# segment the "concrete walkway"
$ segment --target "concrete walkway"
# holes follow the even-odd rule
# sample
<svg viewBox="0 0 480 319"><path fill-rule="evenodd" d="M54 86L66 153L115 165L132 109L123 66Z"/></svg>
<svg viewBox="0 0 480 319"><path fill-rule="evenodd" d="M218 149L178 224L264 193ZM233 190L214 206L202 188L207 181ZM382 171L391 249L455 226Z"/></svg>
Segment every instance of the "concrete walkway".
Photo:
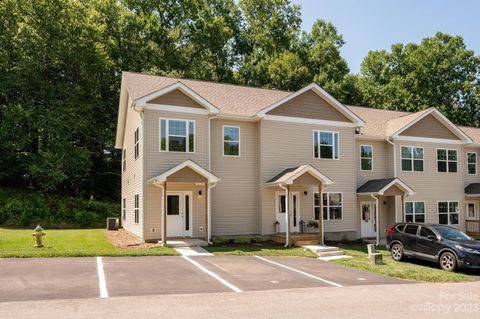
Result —
<svg viewBox="0 0 480 319"><path fill-rule="evenodd" d="M0 318L28 318L45 317L50 319L61 318L113 318L117 319L146 318L226 318L232 319L241 318L346 318L352 319L361 318L411 318L434 319L445 318L477 318L480 314L480 282L473 283L439 284L424 284L369 286L357 286L337 288L333 287L322 287L285 290L253 291L242 293L226 293L125 297L102 299L80 299L0 303Z"/></svg>

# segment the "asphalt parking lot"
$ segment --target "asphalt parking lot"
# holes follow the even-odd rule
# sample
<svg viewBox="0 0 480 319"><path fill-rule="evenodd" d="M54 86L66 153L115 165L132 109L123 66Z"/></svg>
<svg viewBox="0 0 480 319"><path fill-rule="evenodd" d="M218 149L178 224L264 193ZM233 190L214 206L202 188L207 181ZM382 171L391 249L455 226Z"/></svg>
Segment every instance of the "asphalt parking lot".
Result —
<svg viewBox="0 0 480 319"><path fill-rule="evenodd" d="M385 277L376 274L348 268L311 258L238 256L204 256L200 257L108 257L62 258L0 259L0 302L38 300L84 298L104 298L122 296L133 296L227 292L236 292L317 287L325 287L340 288L346 286L394 284L408 283L408 281Z"/></svg>

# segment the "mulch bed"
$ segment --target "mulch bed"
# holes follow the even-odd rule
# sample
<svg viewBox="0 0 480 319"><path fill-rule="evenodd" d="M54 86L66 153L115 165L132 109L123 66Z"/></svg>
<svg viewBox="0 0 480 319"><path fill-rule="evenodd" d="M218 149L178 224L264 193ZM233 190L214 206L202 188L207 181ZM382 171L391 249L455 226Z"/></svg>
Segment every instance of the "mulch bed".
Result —
<svg viewBox="0 0 480 319"><path fill-rule="evenodd" d="M104 230L104 232L111 243L116 247L124 249L135 249L156 248L161 247L161 245L157 243L143 243L140 239L133 235L122 229L118 229L120 230L114 231Z"/></svg>

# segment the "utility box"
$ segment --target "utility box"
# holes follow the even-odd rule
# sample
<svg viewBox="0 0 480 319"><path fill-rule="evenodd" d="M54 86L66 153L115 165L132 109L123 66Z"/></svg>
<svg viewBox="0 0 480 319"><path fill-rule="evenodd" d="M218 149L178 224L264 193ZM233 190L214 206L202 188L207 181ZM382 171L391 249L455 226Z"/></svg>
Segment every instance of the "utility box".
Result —
<svg viewBox="0 0 480 319"><path fill-rule="evenodd" d="M118 230L119 226L119 218L114 217L110 217L108 218L107 219L107 230Z"/></svg>
<svg viewBox="0 0 480 319"><path fill-rule="evenodd" d="M372 254L376 253L375 245L373 244L368 244L367 247L368 255L370 258Z"/></svg>
<svg viewBox="0 0 480 319"><path fill-rule="evenodd" d="M383 257L381 253L374 253L369 256L369 257L373 265L382 265L383 263Z"/></svg>

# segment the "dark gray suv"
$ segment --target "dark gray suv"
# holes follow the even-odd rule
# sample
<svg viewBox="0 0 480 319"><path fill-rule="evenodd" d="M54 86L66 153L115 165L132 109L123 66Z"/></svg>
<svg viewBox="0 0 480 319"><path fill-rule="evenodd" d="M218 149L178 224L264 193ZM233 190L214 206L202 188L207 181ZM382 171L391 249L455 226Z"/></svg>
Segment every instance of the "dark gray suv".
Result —
<svg viewBox="0 0 480 319"><path fill-rule="evenodd" d="M387 230L387 246L391 253L394 260L399 261L407 257L412 257L434 262L438 263L443 270L449 271L453 271L458 268L467 268L480 269L480 242L473 239L464 233L453 227L444 225L417 223L400 223L394 225Z"/></svg>

